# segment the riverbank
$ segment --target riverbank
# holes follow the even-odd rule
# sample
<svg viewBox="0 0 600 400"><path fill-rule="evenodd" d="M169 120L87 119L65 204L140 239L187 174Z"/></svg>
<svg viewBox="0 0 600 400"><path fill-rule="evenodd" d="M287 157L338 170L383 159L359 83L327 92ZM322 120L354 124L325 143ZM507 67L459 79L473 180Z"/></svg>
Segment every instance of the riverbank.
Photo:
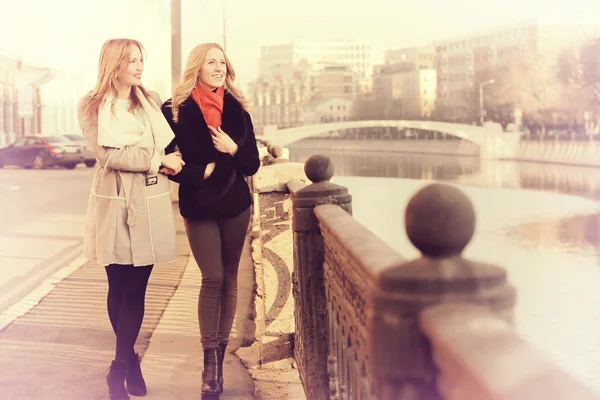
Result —
<svg viewBox="0 0 600 400"><path fill-rule="evenodd" d="M296 149L301 150L309 150L334 149L337 151L357 151L378 152L401 153L426 154L438 154L458 156L479 156L479 148L476 144L463 140L395 140L369 139L365 140L343 139L311 139L313 138L295 142L289 145L290 150Z"/></svg>
<svg viewBox="0 0 600 400"><path fill-rule="evenodd" d="M402 140L394 139L366 139L362 140L346 139L332 139L310 138L289 145L289 149L318 151L323 150L373 152L440 155L457 156L468 156L472 157L479 156L479 146L473 143L465 140L458 140L406 139ZM600 167L600 142L592 141L563 141L548 140L544 141L521 141L517 152L513 160L542 163L592 167Z"/></svg>

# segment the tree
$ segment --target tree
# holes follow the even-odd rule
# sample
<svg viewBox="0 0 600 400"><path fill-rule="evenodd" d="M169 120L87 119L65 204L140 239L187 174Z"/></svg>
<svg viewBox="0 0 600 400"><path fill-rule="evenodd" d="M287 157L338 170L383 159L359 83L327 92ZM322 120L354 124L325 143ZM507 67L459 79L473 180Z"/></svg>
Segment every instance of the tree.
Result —
<svg viewBox="0 0 600 400"><path fill-rule="evenodd" d="M385 118L385 107L386 106L381 98L372 94L364 94L357 96L353 104L351 120L380 120Z"/></svg>
<svg viewBox="0 0 600 400"><path fill-rule="evenodd" d="M439 94L436 98L434 107L433 111L431 115L431 119L435 121L445 121L447 112L447 106Z"/></svg>
<svg viewBox="0 0 600 400"><path fill-rule="evenodd" d="M571 49L563 51L558 57L557 68L557 77L565 91L565 96L573 105L579 115L589 112L592 122L596 124L600 123L600 37L591 40L583 45L578 51Z"/></svg>
<svg viewBox="0 0 600 400"><path fill-rule="evenodd" d="M558 110L568 113L569 108L564 100L563 91L554 70L554 61L545 56L531 53L529 56L514 58L496 67L493 72L494 84L488 86L484 92L485 104L487 115L504 125L512 121L514 109L518 105L522 108L524 115L524 121L527 125L541 127L551 124Z"/></svg>

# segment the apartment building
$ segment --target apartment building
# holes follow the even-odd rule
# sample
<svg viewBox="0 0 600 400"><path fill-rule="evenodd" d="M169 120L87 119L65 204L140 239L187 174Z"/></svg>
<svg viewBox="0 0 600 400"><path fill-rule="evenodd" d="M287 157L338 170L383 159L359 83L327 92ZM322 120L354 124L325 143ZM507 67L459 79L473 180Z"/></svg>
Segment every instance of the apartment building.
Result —
<svg viewBox="0 0 600 400"><path fill-rule="evenodd" d="M373 66L382 62L383 54L377 47L359 40L339 40L335 41L296 41L285 43L262 46L261 49L259 70L261 75L278 66L285 65L298 65L302 60L310 65L323 64L348 65L353 70L359 73L361 78L368 78L372 77Z"/></svg>
<svg viewBox="0 0 600 400"><path fill-rule="evenodd" d="M385 118L396 119L426 119L430 117L435 107L437 79L435 68L435 46L420 46L386 51L385 56L386 64L375 66L373 77L373 94L380 99L385 108L384 114Z"/></svg>
<svg viewBox="0 0 600 400"><path fill-rule="evenodd" d="M252 107L252 114L256 130L260 133L266 125L275 125L280 129L302 125L306 123L303 116L311 113L312 108L307 106L310 101L332 98L353 101L359 93L370 91L372 86L373 62L383 58L383 52L378 54L373 47L360 41L332 41L314 42L297 41L265 46L261 47L260 76L249 85L249 96Z"/></svg>
<svg viewBox="0 0 600 400"><path fill-rule="evenodd" d="M536 60L544 65L548 73L552 72L558 55L565 47L575 45L590 37L600 34L600 27L596 21L565 19L539 19L514 25L495 29L471 35L435 43L436 55L435 68L437 72L437 96L444 109L444 118L450 120L465 120L478 100L478 88L481 83L492 78L495 69L516 60Z"/></svg>

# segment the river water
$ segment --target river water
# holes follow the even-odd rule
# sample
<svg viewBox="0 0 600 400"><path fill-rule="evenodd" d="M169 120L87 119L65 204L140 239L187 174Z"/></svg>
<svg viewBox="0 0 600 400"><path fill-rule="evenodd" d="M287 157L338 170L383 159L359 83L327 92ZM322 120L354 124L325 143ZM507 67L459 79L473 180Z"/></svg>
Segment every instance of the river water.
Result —
<svg viewBox="0 0 600 400"><path fill-rule="evenodd" d="M510 282L517 288L518 301L515 313L516 326L521 336L540 349L552 360L600 393L600 285L600 170L584 167L559 166L547 164L487 161L474 157L461 157L374 152L342 151L325 148L313 149L294 149L293 144L290 148L290 161L303 162L314 153L329 155L335 166L335 182L348 187L353 197L353 214L360 222L407 258L417 257L418 253L409 242L404 231L404 209L412 194L431 181L442 181L460 185L473 202L477 213L477 225L475 237L465 251L465 257L501 265L507 269Z"/></svg>

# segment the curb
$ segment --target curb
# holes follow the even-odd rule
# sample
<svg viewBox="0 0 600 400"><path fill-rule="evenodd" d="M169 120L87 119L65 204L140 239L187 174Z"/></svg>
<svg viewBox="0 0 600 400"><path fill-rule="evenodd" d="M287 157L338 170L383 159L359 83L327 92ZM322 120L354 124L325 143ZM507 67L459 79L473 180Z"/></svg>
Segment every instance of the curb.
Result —
<svg viewBox="0 0 600 400"><path fill-rule="evenodd" d="M67 265L55 271L51 276L47 277L32 290L31 284L27 285L27 281L18 286L14 291L18 292L12 295L13 298L27 289L30 293L15 303L10 306L0 314L0 332L18 318L24 315L33 308L57 285L87 262L86 258L79 256ZM81 254L81 245L80 245L65 258L70 257L71 253Z"/></svg>

